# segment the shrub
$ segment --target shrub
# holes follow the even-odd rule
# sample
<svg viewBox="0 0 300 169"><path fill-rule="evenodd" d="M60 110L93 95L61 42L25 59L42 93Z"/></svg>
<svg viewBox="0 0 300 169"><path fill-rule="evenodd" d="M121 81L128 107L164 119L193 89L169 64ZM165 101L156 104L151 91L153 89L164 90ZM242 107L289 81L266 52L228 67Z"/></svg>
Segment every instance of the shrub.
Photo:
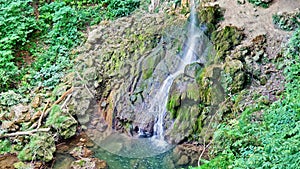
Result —
<svg viewBox="0 0 300 169"><path fill-rule="evenodd" d="M300 108L300 103L299 99L300 95L299 77L300 73L300 61L299 57L300 37L300 29L298 29L290 40L287 49L285 50L286 68L284 69L284 73L287 82L285 86L284 99L279 100L267 107L259 104L255 105L251 108L246 109L238 120L233 120L226 124L221 124L215 133L214 140L214 153L216 157L199 168L288 168L296 168L299 166L300 156L300 116L299 112ZM263 117L259 119L252 114L259 111L264 111Z"/></svg>
<svg viewBox="0 0 300 169"><path fill-rule="evenodd" d="M290 31L294 30L298 28L299 28L300 24L300 11L298 11L296 12L288 13L276 14L272 16L273 22L275 26L283 30Z"/></svg>
<svg viewBox="0 0 300 169"><path fill-rule="evenodd" d="M269 1L263 0L248 0L249 2L257 6L260 6L264 8L268 8L270 3L273 1L271 0L267 0Z"/></svg>
<svg viewBox="0 0 300 169"><path fill-rule="evenodd" d="M0 92L5 91L9 88L13 88L21 78L20 73L20 69L17 67L16 62L17 58L15 56L17 51L23 46L28 43L31 36L34 31L38 30L37 24L35 18L33 14L33 8L29 4L30 0L21 1L9 0L0 0L0 62Z"/></svg>
<svg viewBox="0 0 300 169"><path fill-rule="evenodd" d="M132 12L137 8L139 7L140 3L140 1L138 0L104 0L103 4L106 6L106 17L110 19L112 19L116 17L125 16L129 15Z"/></svg>

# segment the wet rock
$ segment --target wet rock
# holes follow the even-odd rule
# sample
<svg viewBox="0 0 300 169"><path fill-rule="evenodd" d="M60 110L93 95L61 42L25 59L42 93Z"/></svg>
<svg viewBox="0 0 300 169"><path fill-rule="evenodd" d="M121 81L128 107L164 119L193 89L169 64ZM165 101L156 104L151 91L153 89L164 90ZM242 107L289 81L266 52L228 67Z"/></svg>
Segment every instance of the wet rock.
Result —
<svg viewBox="0 0 300 169"><path fill-rule="evenodd" d="M105 101L103 101L100 106L103 108L107 108L106 107L108 103Z"/></svg>
<svg viewBox="0 0 300 169"><path fill-rule="evenodd" d="M74 169L107 169L108 167L105 161L97 159L98 158L82 158L82 159L75 161L71 163L71 168Z"/></svg>
<svg viewBox="0 0 300 169"><path fill-rule="evenodd" d="M79 147L75 147L70 153L74 158L79 159L83 157L83 158L90 157L92 155L92 151L86 148L87 147L80 146Z"/></svg>
<svg viewBox="0 0 300 169"><path fill-rule="evenodd" d="M198 105L192 105L194 106L188 105L184 105L186 106L182 106L178 109L177 114L178 114L172 126L166 130L166 139L173 143L180 143L184 140L188 138L189 135L193 133L193 128L194 124L197 124L197 120L199 116L201 113L200 109Z"/></svg>
<svg viewBox="0 0 300 169"><path fill-rule="evenodd" d="M181 165L185 165L189 164L189 160L188 156L184 155L182 155L179 160L178 160L176 164L180 166Z"/></svg>

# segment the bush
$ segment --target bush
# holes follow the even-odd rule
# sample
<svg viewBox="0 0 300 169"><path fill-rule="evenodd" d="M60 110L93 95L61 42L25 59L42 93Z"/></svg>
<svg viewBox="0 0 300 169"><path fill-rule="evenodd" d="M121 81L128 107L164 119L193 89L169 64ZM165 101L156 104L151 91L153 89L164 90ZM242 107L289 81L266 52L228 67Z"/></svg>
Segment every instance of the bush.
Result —
<svg viewBox="0 0 300 169"><path fill-rule="evenodd" d="M300 156L300 116L299 112L300 108L300 88L299 84L300 80L300 61L299 57L300 37L300 29L298 29L290 40L287 49L285 50L286 68L284 69L284 73L287 82L285 86L284 99L275 102L268 107L258 104L251 108L246 109L238 120L233 120L227 124L222 124L215 133L214 140L214 154L216 157L209 162L200 167L201 168L224 168L281 168L296 168L299 166ZM259 119L252 114L259 111L264 111L263 117Z"/></svg>
<svg viewBox="0 0 300 169"><path fill-rule="evenodd" d="M106 17L110 19L112 19L116 17L125 16L129 15L132 12L137 8L139 7L140 3L140 1L138 0L104 0L103 4L106 6Z"/></svg>
<svg viewBox="0 0 300 169"><path fill-rule="evenodd" d="M21 1L11 0L0 0L0 62L0 92L5 91L9 88L15 87L16 83L21 79L20 70L16 64L17 59L21 59L15 57L19 49L27 43L28 43L31 36L34 31L38 30L37 23L33 14L33 8L29 4L30 0Z"/></svg>
<svg viewBox="0 0 300 169"><path fill-rule="evenodd" d="M276 14L272 16L273 22L275 26L283 30L290 31L294 30L300 27L300 11L298 11L296 12L288 13Z"/></svg>
<svg viewBox="0 0 300 169"><path fill-rule="evenodd" d="M248 0L249 2L257 6L260 6L264 8L268 8L270 3L273 1L271 0L267 1L263 0Z"/></svg>

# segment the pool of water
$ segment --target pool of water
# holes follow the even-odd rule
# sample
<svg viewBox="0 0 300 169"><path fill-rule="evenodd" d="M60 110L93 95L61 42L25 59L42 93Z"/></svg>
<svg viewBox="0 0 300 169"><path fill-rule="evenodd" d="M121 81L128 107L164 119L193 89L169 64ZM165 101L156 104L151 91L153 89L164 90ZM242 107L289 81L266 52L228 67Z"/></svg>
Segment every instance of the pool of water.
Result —
<svg viewBox="0 0 300 169"><path fill-rule="evenodd" d="M181 167L176 167L172 158L172 149L162 154L157 155L155 156L140 158L133 158L117 155L107 151L100 147L96 147L92 150L96 153L94 155L98 158L99 158L106 161L110 169L168 169L183 168Z"/></svg>

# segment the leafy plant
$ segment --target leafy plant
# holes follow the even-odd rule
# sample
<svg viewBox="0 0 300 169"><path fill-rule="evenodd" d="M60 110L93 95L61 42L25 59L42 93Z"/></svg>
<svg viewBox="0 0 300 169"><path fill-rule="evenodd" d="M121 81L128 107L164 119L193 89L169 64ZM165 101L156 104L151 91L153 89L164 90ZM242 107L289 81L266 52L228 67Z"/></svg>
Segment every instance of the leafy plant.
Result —
<svg viewBox="0 0 300 169"><path fill-rule="evenodd" d="M249 2L257 6L260 6L264 8L268 8L270 3L272 2L272 0L268 1L262 0L248 0Z"/></svg>
<svg viewBox="0 0 300 169"><path fill-rule="evenodd" d="M10 152L11 148L11 144L9 140L5 139L4 140L0 140L0 154L4 154L5 153Z"/></svg>
<svg viewBox="0 0 300 169"><path fill-rule="evenodd" d="M278 14L274 14L272 17L274 25L283 30L290 31L294 30L298 28L299 28L300 24L300 11L296 11L298 12L286 13Z"/></svg>
<svg viewBox="0 0 300 169"><path fill-rule="evenodd" d="M107 13L105 14L107 18L112 19L116 17L125 16L129 15L132 12L137 8L139 7L140 3L140 1L138 0L104 0L103 5L106 6L106 11Z"/></svg>
<svg viewBox="0 0 300 169"><path fill-rule="evenodd" d="M245 110L239 119L232 120L228 123L221 124L215 134L213 142L214 142L214 151L215 158L200 167L201 168L285 168L296 168L299 166L300 156L300 116L299 112L300 108L300 103L299 99L300 95L300 88L299 84L300 68L299 50L300 44L300 29L298 29L290 40L287 49L285 50L286 66L284 73L287 82L285 86L284 98L275 102L269 106L261 104L257 104ZM254 114L263 111L264 113L261 119L257 118Z"/></svg>
<svg viewBox="0 0 300 169"><path fill-rule="evenodd" d="M29 40L34 31L38 30L37 23L33 14L33 8L28 4L32 1L28 0L23 1L7 0L0 0L0 62L0 92L4 91L10 88L14 87L21 77L19 68L16 64L16 54L21 46L24 46Z"/></svg>

